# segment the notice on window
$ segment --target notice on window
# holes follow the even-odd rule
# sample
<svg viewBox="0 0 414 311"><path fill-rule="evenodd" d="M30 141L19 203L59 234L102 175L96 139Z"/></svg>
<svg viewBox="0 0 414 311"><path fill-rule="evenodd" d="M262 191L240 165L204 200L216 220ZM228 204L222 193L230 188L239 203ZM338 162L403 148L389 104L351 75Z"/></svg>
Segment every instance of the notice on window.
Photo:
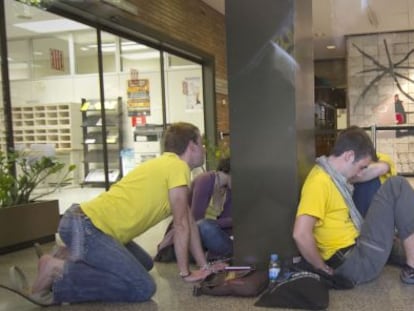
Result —
<svg viewBox="0 0 414 311"><path fill-rule="evenodd" d="M127 104L128 116L150 116L150 87L148 79L137 79L135 80L128 80L127 97Z"/></svg>
<svg viewBox="0 0 414 311"><path fill-rule="evenodd" d="M196 77L188 77L190 78L185 78L182 82L182 93L186 96L185 109L187 111L202 110L203 108L203 104L201 98L201 85L200 87L201 82L200 78Z"/></svg>

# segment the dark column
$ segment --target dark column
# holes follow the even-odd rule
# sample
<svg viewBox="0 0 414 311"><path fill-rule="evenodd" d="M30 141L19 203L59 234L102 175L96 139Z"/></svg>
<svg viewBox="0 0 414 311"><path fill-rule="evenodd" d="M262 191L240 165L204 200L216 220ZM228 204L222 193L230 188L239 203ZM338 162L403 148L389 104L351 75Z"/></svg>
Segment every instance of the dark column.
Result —
<svg viewBox="0 0 414 311"><path fill-rule="evenodd" d="M292 238L292 229L301 185L313 162L314 156L314 123L312 21L312 0L226 0L226 22L229 87L231 152L232 162L233 207L235 262L241 264L254 264L259 267L266 267L270 252L276 252L283 257L298 254Z"/></svg>

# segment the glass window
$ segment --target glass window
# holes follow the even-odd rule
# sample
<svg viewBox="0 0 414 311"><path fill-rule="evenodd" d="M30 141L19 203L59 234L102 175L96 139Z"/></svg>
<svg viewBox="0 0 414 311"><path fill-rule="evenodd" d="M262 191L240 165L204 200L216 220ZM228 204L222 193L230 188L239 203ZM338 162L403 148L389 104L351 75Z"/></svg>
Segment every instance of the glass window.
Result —
<svg viewBox="0 0 414 311"><path fill-rule="evenodd" d="M76 73L81 74L98 73L97 48L98 48L96 30L83 32L78 32L74 34L75 57L76 61ZM104 72L116 72L117 65L116 64L117 47L116 36L108 33L102 32L101 38L102 44L102 53L104 68Z"/></svg>
<svg viewBox="0 0 414 311"><path fill-rule="evenodd" d="M121 60L120 85L119 90L123 97L124 107L124 147L134 151L134 163L139 164L151 158L158 156L161 151L160 140L163 127L163 112L161 82L160 59L160 51L156 50L144 45L124 38L119 38Z"/></svg>
<svg viewBox="0 0 414 311"><path fill-rule="evenodd" d="M38 79L49 76L55 76L68 75L70 72L69 43L68 33L56 36L52 35L50 37L40 38L33 38L33 66L34 78Z"/></svg>
<svg viewBox="0 0 414 311"><path fill-rule="evenodd" d="M165 83L166 89L166 101L167 123L182 121L190 122L198 126L201 132L204 133L204 105L203 98L202 75L202 67L201 65L171 54L166 53L165 56L167 60L165 63L165 75L166 79Z"/></svg>
<svg viewBox="0 0 414 311"><path fill-rule="evenodd" d="M185 121L196 124L204 133L204 110L201 66L178 56L166 53L129 39L95 29L88 26L15 1L6 1L7 35L9 54L13 136L15 147L30 150L32 145L45 144L52 145L61 159L68 163L79 163L72 182L83 185L105 186L105 173L111 182L116 181L136 165L161 154L161 135L166 123ZM104 106L101 97L98 52L98 47L102 53ZM20 14L15 14L16 9L21 11L32 18L22 18ZM165 68L161 68L161 55L164 55ZM99 47L97 33L103 43ZM0 145L3 140L0 127ZM65 209L68 204L61 204ZM163 75L166 81L160 80Z"/></svg>
<svg viewBox="0 0 414 311"><path fill-rule="evenodd" d="M153 71L159 71L160 63L160 51L139 43L125 39L121 39L121 44L120 48L121 52L121 64L123 72L127 72L132 69L136 70L139 69L144 72ZM139 68L136 66L139 65Z"/></svg>
<svg viewBox="0 0 414 311"><path fill-rule="evenodd" d="M31 53L30 54L31 49L29 40L14 40L8 42L8 52L9 74L9 80L16 80L29 79L31 76L30 71L32 62Z"/></svg>
<svg viewBox="0 0 414 311"><path fill-rule="evenodd" d="M161 81L160 62L160 51L151 48L145 45L121 38L120 42L121 56L121 82L125 91L127 107L127 114L132 124L138 122L141 124L163 124Z"/></svg>

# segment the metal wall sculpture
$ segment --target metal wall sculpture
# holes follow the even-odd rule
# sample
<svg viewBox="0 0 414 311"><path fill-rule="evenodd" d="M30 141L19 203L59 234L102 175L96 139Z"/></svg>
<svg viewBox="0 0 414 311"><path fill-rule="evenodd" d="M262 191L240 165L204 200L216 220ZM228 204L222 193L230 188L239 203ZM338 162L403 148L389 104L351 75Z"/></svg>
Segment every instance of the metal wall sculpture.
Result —
<svg viewBox="0 0 414 311"><path fill-rule="evenodd" d="M406 80L412 83L414 83L413 79L398 72L399 69L414 69L414 66L410 66L406 64L410 56L410 55L414 53L414 49L412 49L400 60L394 63L390 54L388 45L386 39L383 40L388 63L389 64L384 65L380 63L380 61L376 59L360 48L356 44L352 44L363 56L372 61L375 68L363 70L357 73L362 74L372 72L377 72L378 74L371 80L358 99L357 103L354 107L354 111L361 105L366 95L373 86L383 78L388 75L392 77L395 82L398 89L408 98L414 102L414 98L409 95L401 86L399 80L400 79Z"/></svg>

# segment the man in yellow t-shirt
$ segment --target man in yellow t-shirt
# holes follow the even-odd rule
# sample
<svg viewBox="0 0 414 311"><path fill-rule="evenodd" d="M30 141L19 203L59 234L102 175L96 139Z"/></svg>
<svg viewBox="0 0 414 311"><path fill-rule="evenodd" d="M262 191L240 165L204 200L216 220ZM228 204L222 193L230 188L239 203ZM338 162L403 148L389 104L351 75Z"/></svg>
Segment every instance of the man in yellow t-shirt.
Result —
<svg viewBox="0 0 414 311"><path fill-rule="evenodd" d="M204 150L198 128L192 124L181 122L170 125L164 136L164 153L159 157L141 164L115 184L106 192L87 202L72 205L65 213L61 220L58 231L69 252L67 258L57 258L50 255L43 255L39 261L38 275L32 287L31 298L43 303L58 304L65 302L108 301L136 302L150 300L156 289L155 283L148 271L154 266L151 257L132 240L168 216L172 214L175 233L174 243L179 273L183 280L190 282L202 280L213 271L208 265L202 249L197 226L190 212L188 201L191 169L202 165L204 158ZM191 271L189 267L189 249L201 269ZM218 264L215 268L224 268Z"/></svg>
<svg viewBox="0 0 414 311"><path fill-rule="evenodd" d="M315 268L331 275L336 275L347 278L355 285L373 280L380 274L389 257L393 245L396 228L403 244L406 256L406 263L401 272L400 277L403 283L414 284L414 191L410 185L403 177L397 176L389 177L385 183L381 186L371 204L369 212L364 220L356 210L352 197L352 189L348 181L357 176L377 158L374 147L370 138L362 128L353 127L343 131L338 137L329 156L319 158L307 177L303 186L293 231L293 237L302 256Z"/></svg>

